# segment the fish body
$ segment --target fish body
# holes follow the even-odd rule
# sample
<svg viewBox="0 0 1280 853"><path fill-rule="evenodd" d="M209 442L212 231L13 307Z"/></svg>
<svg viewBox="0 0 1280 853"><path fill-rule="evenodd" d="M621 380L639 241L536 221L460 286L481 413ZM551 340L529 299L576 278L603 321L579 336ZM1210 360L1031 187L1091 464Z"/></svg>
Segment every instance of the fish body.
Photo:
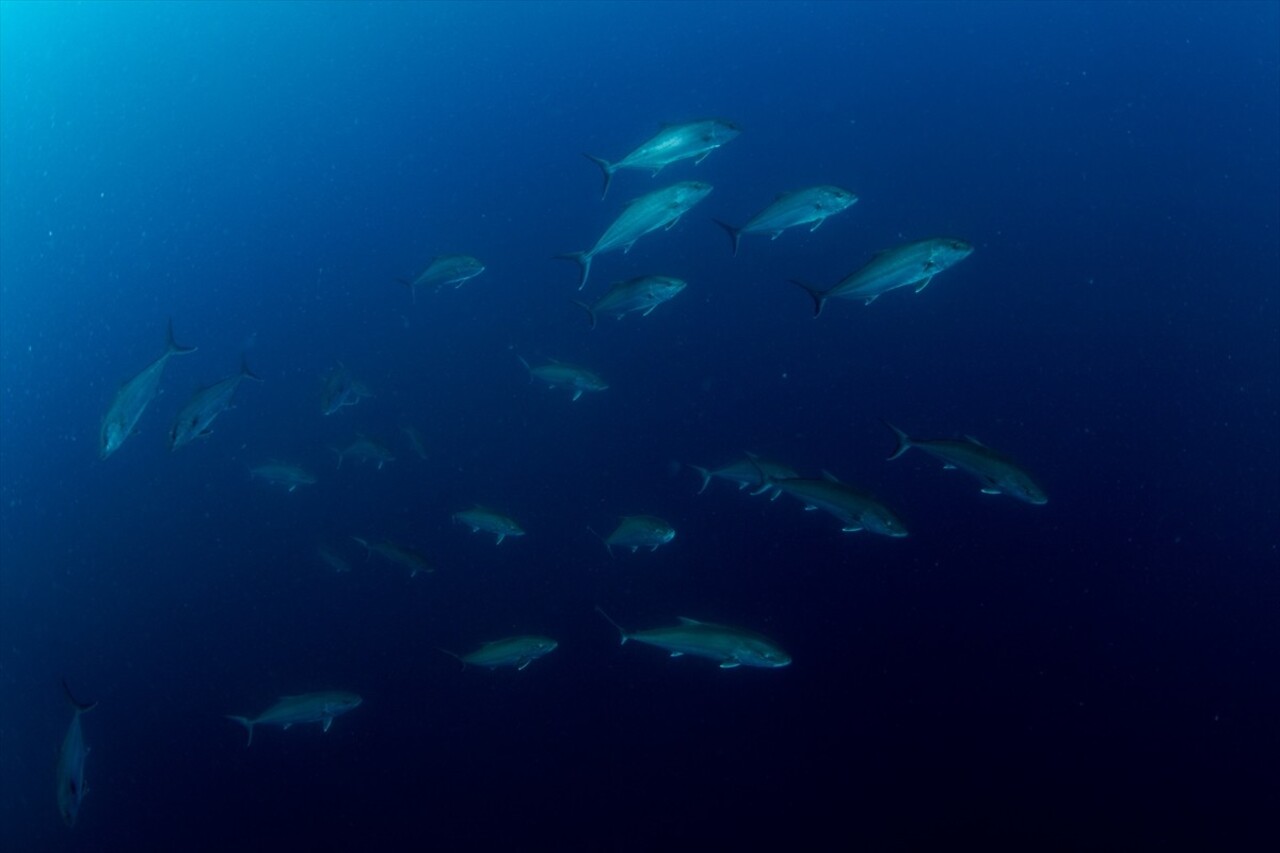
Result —
<svg viewBox="0 0 1280 853"><path fill-rule="evenodd" d="M551 359L549 363L535 367L531 365L521 357L520 360L532 377L545 383L552 389L564 387L573 391L572 400L577 401L584 392L602 392L609 388L608 383L592 371L585 368Z"/></svg>
<svg viewBox="0 0 1280 853"><path fill-rule="evenodd" d="M277 462L270 462L250 469L251 477L260 478L274 485L284 486L289 492L295 491L298 486L312 485L316 483L317 479L314 475L298 466Z"/></svg>
<svg viewBox="0 0 1280 853"><path fill-rule="evenodd" d="M360 461L371 461L376 462L377 467L380 471L386 463L392 461L396 458L391 450L384 445L372 439L359 435L348 446L342 449L332 449L338 456L338 467L340 467L344 459L350 456Z"/></svg>
<svg viewBox="0 0 1280 853"><path fill-rule="evenodd" d="M579 291L585 286L593 257L619 248L627 253L639 238L657 229L674 227L681 217L710 193L713 188L708 184L695 181L686 181L655 191L632 201L589 250L556 256L579 263L581 271Z"/></svg>
<svg viewBox="0 0 1280 853"><path fill-rule="evenodd" d="M370 555L375 554L390 562L409 570L410 578L416 577L417 573L430 573L434 571L424 555L410 548L402 546L387 540L371 543L364 539L357 537L351 537L358 543L367 550Z"/></svg>
<svg viewBox="0 0 1280 853"><path fill-rule="evenodd" d="M85 780L85 765L89 749L86 744L81 723L81 715L95 708L97 703L81 703L76 700L64 682L63 686L68 700L74 709L73 717L59 751L56 769L57 799L59 812L68 827L74 827L83 799L87 792Z"/></svg>
<svg viewBox="0 0 1280 853"><path fill-rule="evenodd" d="M693 157L698 164L712 151L737 137L742 131L735 123L719 119L707 119L679 124L664 124L656 134L638 146L620 160L612 162L589 155L583 155L599 166L603 174L602 200L606 195L615 172L621 169L649 170L655 176L669 164Z"/></svg>
<svg viewBox="0 0 1280 853"><path fill-rule="evenodd" d="M794 478L768 481L777 489L798 499L804 504L806 510L824 510L842 522L844 532L859 532L863 530L895 538L907 537L908 532L901 520L887 507L872 497L839 481L834 476L824 472L824 479Z"/></svg>
<svg viewBox="0 0 1280 853"><path fill-rule="evenodd" d="M703 493L710 484L713 478L720 478L736 484L739 490L751 489L751 495L770 493L770 500L776 500L782 493L771 481L799 477L798 473L788 465L761 459L749 454L747 457L716 469L709 469L697 466L690 466L700 475L701 483L698 494Z"/></svg>
<svg viewBox="0 0 1280 853"><path fill-rule="evenodd" d="M676 531L668 522L656 517L644 515L624 516L619 524L609 536L604 538L604 543L611 556L613 547L629 548L633 554L641 547L648 547L651 552L674 539Z"/></svg>
<svg viewBox="0 0 1280 853"><path fill-rule="evenodd" d="M322 724L323 731L328 732L334 718L350 711L361 704L362 699L359 695L344 691L323 691L312 693L282 697L273 705L254 718L231 715L227 718L244 725L248 732L248 746L252 743L253 730L258 725L278 725L286 730L295 724L318 722Z"/></svg>
<svg viewBox="0 0 1280 853"><path fill-rule="evenodd" d="M374 396L368 386L361 382L344 366L340 364L325 380L321 396L321 407L325 416L330 415L345 407L358 404L362 398Z"/></svg>
<svg viewBox="0 0 1280 853"><path fill-rule="evenodd" d="M642 316L647 316L659 305L670 300L684 290L688 283L680 279L668 276L651 275L639 277L613 284L607 292L592 304L574 301L587 312L592 329L596 327L598 315L613 316L619 319L631 312L642 312Z"/></svg>
<svg viewBox="0 0 1280 853"><path fill-rule="evenodd" d="M761 668L781 668L789 665L792 660L790 655L771 639L747 630L680 617L678 625L632 632L628 632L597 608L600 613L620 632L622 645L630 640L664 649L672 658L687 655L716 661L723 670L742 666Z"/></svg>
<svg viewBox="0 0 1280 853"><path fill-rule="evenodd" d="M523 670L533 661L554 651L558 646L557 640L542 636L517 636L493 641L484 644L474 651L464 655L454 655L465 664L486 667L491 669L508 666Z"/></svg>
<svg viewBox="0 0 1280 853"><path fill-rule="evenodd" d="M242 358L241 368L238 373L197 391L178 415L170 432L170 449L174 450L196 438L210 435L212 422L229 407L236 391L242 381L248 378L261 383L261 378L252 373Z"/></svg>
<svg viewBox="0 0 1280 853"><path fill-rule="evenodd" d="M884 422L894 433L899 443L888 459L896 459L914 446L942 461L945 467L964 470L978 479L984 494L1005 494L1033 505L1045 505L1048 501L1046 494L1032 479L1028 473L1007 457L987 447L970 436L962 440L946 439L924 440L910 438L906 433L891 424Z"/></svg>
<svg viewBox="0 0 1280 853"><path fill-rule="evenodd" d="M918 294L927 286L935 275L955 265L972 253L974 246L964 241L946 238L937 238L911 243L881 252L861 268L847 276L833 287L824 291L799 281L792 282L806 291L814 301L814 317L819 316L827 300L834 298L861 299L868 305L885 292L903 287L913 286Z"/></svg>
<svg viewBox="0 0 1280 853"><path fill-rule="evenodd" d="M350 571L350 564L339 554L335 550L324 544L317 545L317 557L335 572L340 573L345 573Z"/></svg>
<svg viewBox="0 0 1280 853"><path fill-rule="evenodd" d="M501 544L507 536L516 537L525 535L525 531L519 524L509 517L485 508L478 506L472 509L455 513L452 517L454 522L470 527L473 533L484 531L496 535L496 544Z"/></svg>
<svg viewBox="0 0 1280 853"><path fill-rule="evenodd" d="M416 292L419 287L433 287L437 289L447 285L457 288L467 281L483 273L485 269L484 264L474 257L457 254L437 256L429 264L414 280L400 280L410 288L412 294L416 299Z"/></svg>
<svg viewBox="0 0 1280 853"><path fill-rule="evenodd" d="M733 255L737 255L742 234L767 233L775 240L788 228L808 225L811 232L817 230L827 218L845 210L857 202L858 197L851 191L833 185L821 185L779 195L774 201L754 216L743 226L735 227L719 220L715 220L730 236L733 246Z"/></svg>
<svg viewBox="0 0 1280 853"><path fill-rule="evenodd" d="M171 321L168 326L166 348L162 355L121 386L114 397L103 419L100 429L100 456L104 460L117 451L128 437L134 433L138 422L144 411L158 393L160 380L168 360L171 356L192 353L196 347L184 347L175 342Z"/></svg>

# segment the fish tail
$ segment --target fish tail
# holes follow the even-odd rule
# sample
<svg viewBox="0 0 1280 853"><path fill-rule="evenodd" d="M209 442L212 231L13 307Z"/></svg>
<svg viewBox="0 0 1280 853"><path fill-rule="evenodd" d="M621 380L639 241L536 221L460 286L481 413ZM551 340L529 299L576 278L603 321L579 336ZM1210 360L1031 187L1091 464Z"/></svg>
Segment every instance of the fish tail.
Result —
<svg viewBox="0 0 1280 853"><path fill-rule="evenodd" d="M175 354L187 354L196 351L197 347L186 347L177 343L174 336L171 317L168 322L166 347L168 353Z"/></svg>
<svg viewBox="0 0 1280 853"><path fill-rule="evenodd" d="M588 531L590 532L602 541L610 557L613 557L611 546L608 540L597 532L592 527L588 526Z"/></svg>
<svg viewBox="0 0 1280 853"><path fill-rule="evenodd" d="M697 494L702 494L707 489L711 482L712 475L709 469L694 465L689 466L694 469L699 475L701 479L701 484Z"/></svg>
<svg viewBox="0 0 1280 853"><path fill-rule="evenodd" d="M731 225L713 217L713 221L727 232L732 242L732 253L735 257L738 253L739 246L742 229Z"/></svg>
<svg viewBox="0 0 1280 853"><path fill-rule="evenodd" d="M246 378L259 382L263 382L263 379L252 371L248 365L246 357L242 353L240 373Z"/></svg>
<svg viewBox="0 0 1280 853"><path fill-rule="evenodd" d="M790 279L789 282L801 288L810 296L814 303L814 317L817 318L821 313L827 299L825 293L813 286L797 280Z"/></svg>
<svg viewBox="0 0 1280 853"><path fill-rule="evenodd" d="M597 165L601 170L603 174L603 181L602 200L604 199L610 186L613 175L616 170L614 165L603 159L585 153L582 155Z"/></svg>
<svg viewBox="0 0 1280 853"><path fill-rule="evenodd" d="M583 301L572 300L574 304L582 308L587 312L590 324L590 328L595 329L597 322L597 317L592 307Z"/></svg>
<svg viewBox="0 0 1280 853"><path fill-rule="evenodd" d="M630 637L630 635L604 611L598 604L595 608L597 612L619 631L621 639L620 644L625 644Z"/></svg>
<svg viewBox="0 0 1280 853"><path fill-rule="evenodd" d="M243 716L227 715L227 718L236 722L245 727L248 733L248 740L246 746L251 746L255 722Z"/></svg>
<svg viewBox="0 0 1280 853"><path fill-rule="evenodd" d="M914 445L909 435L884 419L883 422L895 435L897 442L896 448L886 460L894 460L903 454Z"/></svg>
<svg viewBox="0 0 1280 853"><path fill-rule="evenodd" d="M579 264L581 270L579 290L584 289L589 273L593 255L589 252L574 252L553 256L557 259L571 260Z"/></svg>
<svg viewBox="0 0 1280 853"><path fill-rule="evenodd" d="M459 661L464 669L466 668L466 664L461 655L443 648L437 646L437 650Z"/></svg>
<svg viewBox="0 0 1280 853"><path fill-rule="evenodd" d="M84 713L89 711L96 707L98 703L96 701L87 703L81 702L76 699L72 693L64 678L61 683L64 689L64 692L70 704L75 708L78 713Z"/></svg>

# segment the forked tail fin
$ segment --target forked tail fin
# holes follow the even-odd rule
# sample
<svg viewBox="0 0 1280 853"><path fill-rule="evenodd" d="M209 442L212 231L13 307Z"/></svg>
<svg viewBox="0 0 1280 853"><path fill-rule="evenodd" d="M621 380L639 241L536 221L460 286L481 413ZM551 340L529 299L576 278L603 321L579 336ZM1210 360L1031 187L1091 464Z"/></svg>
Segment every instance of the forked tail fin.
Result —
<svg viewBox="0 0 1280 853"><path fill-rule="evenodd" d="M596 606L596 611L619 631L621 639L620 644L625 644L630 637L624 628L617 623L600 607Z"/></svg>
<svg viewBox="0 0 1280 853"><path fill-rule="evenodd" d="M77 713L85 713L95 708L98 703L96 701L87 703L79 701L75 698L64 678L62 684L66 696L70 704L76 709Z"/></svg>
<svg viewBox="0 0 1280 853"><path fill-rule="evenodd" d="M248 733L248 740L246 746L251 746L255 722L243 716L226 715L228 719L235 721L245 727Z"/></svg>
<svg viewBox="0 0 1280 853"><path fill-rule="evenodd" d="M718 219L713 219L714 222L727 232L732 242L732 253L735 257L738 253L742 228L735 227Z"/></svg>
<svg viewBox="0 0 1280 853"><path fill-rule="evenodd" d="M803 282L792 279L789 282L803 289L812 298L814 305L814 317L817 318L821 314L827 298L824 292L815 287Z"/></svg>
<svg viewBox="0 0 1280 853"><path fill-rule="evenodd" d="M174 336L171 317L168 322L167 330L166 351L170 354L188 354L196 351L197 347L186 347L177 343Z"/></svg>
<svg viewBox="0 0 1280 853"><path fill-rule="evenodd" d="M883 423L895 434L897 442L896 448L886 460L894 460L911 448L914 444L909 435L884 419Z"/></svg>
<svg viewBox="0 0 1280 853"><path fill-rule="evenodd" d="M553 256L557 259L570 260L580 265L580 278L579 291L584 288L589 275L592 258L593 256L588 252L573 252Z"/></svg>
<svg viewBox="0 0 1280 853"><path fill-rule="evenodd" d="M613 175L616 170L614 165L603 159L585 153L582 155L597 165L601 170L603 174L603 181L602 200L604 199L610 186Z"/></svg>

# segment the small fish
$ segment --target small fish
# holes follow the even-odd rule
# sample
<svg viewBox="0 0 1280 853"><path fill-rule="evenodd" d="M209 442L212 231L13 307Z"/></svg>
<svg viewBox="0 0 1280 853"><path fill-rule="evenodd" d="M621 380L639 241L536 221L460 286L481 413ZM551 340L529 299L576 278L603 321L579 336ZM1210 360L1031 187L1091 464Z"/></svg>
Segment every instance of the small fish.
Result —
<svg viewBox="0 0 1280 853"><path fill-rule="evenodd" d="M240 372L197 391L178 415L170 432L170 449L174 450L198 437L206 437L212 434L212 422L229 407L239 385L246 378L262 383L261 378L254 374L242 356Z"/></svg>
<svg viewBox="0 0 1280 853"><path fill-rule="evenodd" d="M473 533L484 531L496 535L496 544L500 545L507 536L516 537L522 536L526 533L517 522L506 516L476 505L473 509L455 513L452 517L453 521L470 527Z"/></svg>
<svg viewBox="0 0 1280 853"><path fill-rule="evenodd" d="M654 177L666 166L683 159L696 158L695 163L701 163L712 151L737 137L742 131L735 123L719 119L709 119L680 124L663 124L659 132L626 155L623 159L613 163L587 154L583 155L602 169L604 183L601 199L607 194L614 173L620 169L649 170Z"/></svg>
<svg viewBox="0 0 1280 853"><path fill-rule="evenodd" d="M822 479L795 478L779 479L768 478L768 482L774 487L801 500L806 511L823 510L831 514L843 523L842 532L860 532L864 530L895 538L907 537L908 532L901 520L887 507L874 498L841 482L833 475L824 471Z"/></svg>
<svg viewBox="0 0 1280 853"><path fill-rule="evenodd" d="M768 233L774 241L788 228L810 224L810 232L816 231L827 218L845 210L857 202L858 198L853 192L836 186L822 185L779 195L773 202L740 227L735 227L717 219L713 220L728 233L732 241L733 255L737 256L741 235L753 233Z"/></svg>
<svg viewBox="0 0 1280 853"><path fill-rule="evenodd" d="M402 426L401 429L405 435L411 449L420 459L425 460L428 458L424 445L421 433L412 426Z"/></svg>
<svg viewBox="0 0 1280 853"><path fill-rule="evenodd" d="M609 536L602 537L606 548L611 557L613 547L629 548L633 554L641 547L648 547L652 553L660 546L671 542L675 537L676 531L668 522L656 517L644 515L623 516L619 524Z"/></svg>
<svg viewBox="0 0 1280 853"><path fill-rule="evenodd" d="M639 238L659 228L669 229L675 226L682 216L708 195L712 189L710 185L695 181L687 181L658 190L631 201L590 250L555 256L560 259L573 260L581 266L579 291L585 287L593 257L619 248L626 254Z"/></svg>
<svg viewBox="0 0 1280 853"><path fill-rule="evenodd" d="M332 548L324 544L317 545L317 556L336 573L345 573L349 572L351 568L348 562Z"/></svg>
<svg viewBox="0 0 1280 853"><path fill-rule="evenodd" d="M341 364L326 378L321 397L322 411L327 417L345 407L358 404L362 398L374 396L368 386L356 379L352 373Z"/></svg>
<svg viewBox="0 0 1280 853"><path fill-rule="evenodd" d="M360 461L374 461L377 465L377 470L381 470L386 463L392 461L396 458L391 450L379 442L358 434L356 438L344 449L330 448L338 457L338 468L348 455Z"/></svg>
<svg viewBox="0 0 1280 853"><path fill-rule="evenodd" d="M969 436L962 441L949 439L923 440L911 438L904 432L886 421L886 425L894 432L898 443L889 460L896 459L914 446L943 461L945 469L962 469L979 479L982 493L991 495L1006 494L1033 505L1045 505L1048 501L1047 496L1028 474L1011 460Z"/></svg>
<svg viewBox="0 0 1280 853"><path fill-rule="evenodd" d="M443 255L433 258L425 270L412 280L398 279L409 288L412 296L416 302L416 292L419 287L433 287L437 289L450 284L456 289L469 280L485 272L485 266L476 258L465 255Z"/></svg>
<svg viewBox="0 0 1280 853"><path fill-rule="evenodd" d="M548 364L532 367L523 357L517 356L530 374L531 378L536 378L546 383L549 388L567 387L573 390L572 401L577 401L584 392L601 392L607 390L610 385L593 372L584 368L550 359Z"/></svg>
<svg viewBox="0 0 1280 853"><path fill-rule="evenodd" d="M619 319L631 312L642 312L642 316L647 316L659 305L671 300L688 286L683 280L667 276L644 276L613 284L610 289L592 305L577 300L573 302L587 312L591 328L596 328L598 315L614 316Z"/></svg>
<svg viewBox="0 0 1280 853"><path fill-rule="evenodd" d="M244 726L248 732L248 746L252 743L254 727L258 725L280 725L285 731L296 723L321 722L324 733L328 731L334 718L352 710L361 704L363 698L353 693L342 691L324 691L312 693L282 697L274 704L256 717L251 719L243 716L227 715L228 718Z"/></svg>
<svg viewBox="0 0 1280 853"><path fill-rule="evenodd" d="M799 477L798 473L789 466L761 459L749 453L747 457L716 469L709 469L693 465L689 466L701 476L701 485L697 494L702 494L710 484L713 478L717 477L737 484L739 490L752 489L751 494L756 495L767 493L771 494L770 500L775 500L783 493L775 486L770 484L769 480L778 480Z"/></svg>
<svg viewBox="0 0 1280 853"><path fill-rule="evenodd" d="M183 347L175 342L171 320L168 325L166 348L164 353L140 372L123 384L116 393L103 419L100 430L100 457L106 459L119 449L126 439L135 433L138 421L149 404L158 393L160 380L168 360L172 356L196 352L196 347Z"/></svg>
<svg viewBox="0 0 1280 853"><path fill-rule="evenodd" d="M96 707L97 702L85 703L77 701L64 681L63 686L68 700L74 709L73 717L59 751L57 762L57 797L59 813L68 827L74 827L83 800L87 792L85 780L85 764L89 749L86 745L81 724L80 716Z"/></svg>
<svg viewBox="0 0 1280 853"><path fill-rule="evenodd" d="M464 655L458 655L443 649L441 651L458 659L464 664L486 667L492 669L505 666L511 666L523 671L531 663L555 650L559 646L556 640L542 636L517 636L485 643L475 651Z"/></svg>
<svg viewBox="0 0 1280 853"><path fill-rule="evenodd" d="M940 238L916 242L881 252L865 265L825 291L795 279L790 281L806 291L814 301L814 318L821 314L826 301L833 298L862 299L868 306L884 293L901 287L914 286L916 294L925 289L935 275L955 265L972 253L973 245L960 240Z"/></svg>
<svg viewBox="0 0 1280 853"><path fill-rule="evenodd" d="M721 669L731 669L741 666L761 668L779 668L787 666L792 662L791 656L770 639L750 631L696 620L679 616L679 625L632 632L627 632L598 606L596 610L620 632L622 645L631 640L667 650L672 658L687 655L709 659L718 662Z"/></svg>
<svg viewBox="0 0 1280 853"><path fill-rule="evenodd" d="M430 573L434 571L424 556L413 549L385 540L379 542L371 543L359 537L351 537L358 543L365 548L369 555L375 554L390 562L401 566L409 570L410 578L414 578L419 573Z"/></svg>
<svg viewBox="0 0 1280 853"><path fill-rule="evenodd" d="M298 486L312 485L316 483L317 479L314 475L298 466L274 461L250 469L251 478L260 478L271 484L283 486L290 492L295 491Z"/></svg>

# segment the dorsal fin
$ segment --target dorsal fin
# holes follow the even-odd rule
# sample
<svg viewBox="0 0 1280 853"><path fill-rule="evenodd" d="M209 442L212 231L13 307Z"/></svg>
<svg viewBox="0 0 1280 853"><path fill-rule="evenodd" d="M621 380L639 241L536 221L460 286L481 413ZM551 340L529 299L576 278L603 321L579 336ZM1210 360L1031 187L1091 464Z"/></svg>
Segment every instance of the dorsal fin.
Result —
<svg viewBox="0 0 1280 853"><path fill-rule="evenodd" d="M985 448L987 446L976 438L970 435L964 435L965 439L971 443Z"/></svg>
<svg viewBox="0 0 1280 853"><path fill-rule="evenodd" d="M678 617L679 622L683 625L692 626L700 626L708 624L688 617Z"/></svg>
<svg viewBox="0 0 1280 853"><path fill-rule="evenodd" d="M842 482L833 474L823 468L822 473L823 479L831 482L838 483Z"/></svg>

